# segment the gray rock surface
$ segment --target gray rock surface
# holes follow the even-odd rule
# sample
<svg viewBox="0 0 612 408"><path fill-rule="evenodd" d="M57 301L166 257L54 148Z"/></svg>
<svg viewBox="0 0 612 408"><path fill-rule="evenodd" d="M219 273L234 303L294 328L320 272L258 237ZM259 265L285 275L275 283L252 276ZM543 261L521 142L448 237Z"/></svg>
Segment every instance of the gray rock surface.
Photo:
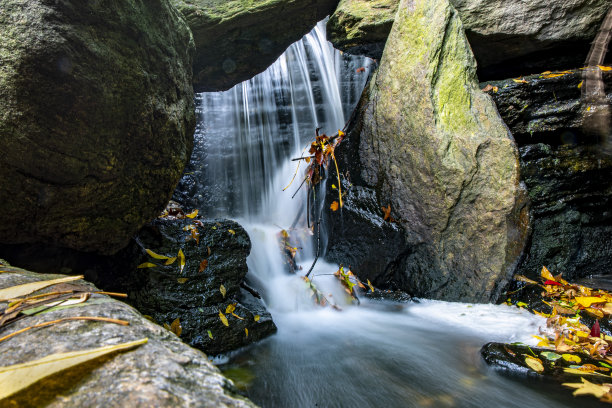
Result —
<svg viewBox="0 0 612 408"><path fill-rule="evenodd" d="M610 6L609 0L562 0L547 2L536 0L513 1L497 0L450 0L460 15L470 44L478 62L478 74L481 79L503 78L562 68L578 67L583 65L593 39ZM353 0L342 0L328 23L329 37L336 47L352 52L363 53L375 57L391 26L389 22L397 8L398 0L379 0L375 1Z"/></svg>
<svg viewBox="0 0 612 408"><path fill-rule="evenodd" d="M2 407L101 407L255 407L249 400L233 395L233 384L221 375L218 369L209 362L205 354L188 346L172 333L146 319L132 307L103 295L95 295L85 303L28 317L0 329L0 337L34 324L72 316L93 316L127 320L130 324L126 326L103 322L85 321L67 321L50 326L27 331L0 343L0 352L3 366L21 363L41 358L54 353L83 350L148 338L148 343L126 352L116 353L67 370L47 378L0 402ZM57 278L59 275L44 275L0 265L0 288L41 280ZM94 286L83 281L77 281L72 284L62 284L62 290L83 289L90 290ZM43 292L56 291L58 286L46 288ZM0 309L5 307L8 303L0 303Z"/></svg>
<svg viewBox="0 0 612 408"><path fill-rule="evenodd" d="M233 0L172 0L173 4L183 13L193 33L196 46L196 52L194 60L194 86L197 91L215 91L227 89L263 71L275 61L286 49L289 45L298 40L315 26L317 22L333 12L339 0L261 0L255 1Z"/></svg>
<svg viewBox="0 0 612 408"><path fill-rule="evenodd" d="M195 120L191 69L193 44L189 29L180 15L166 0L108 2L86 1L6 0L0 4L0 107L0 243L46 242L86 251L112 253L123 247L140 227L160 213L169 199L190 156Z"/></svg>
<svg viewBox="0 0 612 408"><path fill-rule="evenodd" d="M475 62L464 34L458 14L448 2L405 1L401 2L379 69L368 90L369 95L361 105L361 122L349 136L359 140L360 177L366 186L375 190L379 206L391 205L391 215L405 231L406 245L395 274L389 282L414 295L451 300L488 301L496 296L498 288L513 272L528 235L528 215L524 191L519 182L519 167L517 150L511 135L499 116L491 99L477 88ZM362 274L361 265L350 265L355 273ZM377 246L373 245L370 254L377 253Z"/></svg>

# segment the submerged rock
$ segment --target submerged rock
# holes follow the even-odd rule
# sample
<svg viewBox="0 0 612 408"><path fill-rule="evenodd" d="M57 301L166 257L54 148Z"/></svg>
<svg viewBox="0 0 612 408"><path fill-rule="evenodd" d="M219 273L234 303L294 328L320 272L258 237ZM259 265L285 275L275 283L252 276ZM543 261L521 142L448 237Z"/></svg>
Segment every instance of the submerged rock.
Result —
<svg viewBox="0 0 612 408"><path fill-rule="evenodd" d="M382 265L380 270L395 270L388 280L410 294L449 300L487 301L496 296L496 290L513 272L527 237L528 221L524 190L519 184L519 170L517 150L511 135L499 116L492 101L478 89L475 74L475 63L456 11L448 2L402 1L379 68L360 107L361 121L349 135L350 142L359 144L359 177L365 187L375 190L377 206L391 208L390 214L404 230L405 245L394 265ZM331 232L330 241L341 245L345 238L340 230ZM373 254L384 249L388 242L373 242L368 253ZM367 273L361 264L351 264L352 270L360 276ZM351 172L351 183L359 185L359 181ZM364 223L362 229L367 230L371 224ZM339 211L331 217L343 217Z"/></svg>
<svg viewBox="0 0 612 408"><path fill-rule="evenodd" d="M550 2L535 0L512 2L501 0L450 0L458 12L465 28L467 37L478 62L478 74L481 80L523 75L548 70L583 65L593 39L610 6L609 0L566 0ZM342 0L329 22L330 39L335 46L350 52L365 53L372 56L384 41L390 29L399 0L379 0L375 1L353 0Z"/></svg>
<svg viewBox="0 0 612 408"><path fill-rule="evenodd" d="M0 328L0 337L33 325L67 317L82 316L104 317L129 321L128 326L104 322L79 320L68 321L24 332L0 343L0 352L3 366L22 363L42 358L50 354L90 349L148 338L147 343L134 349L100 358L53 375L2 401L2 406L37 407L43 406L54 407L110 406L137 407L256 407L251 402L234 394L234 386L209 361L205 354L188 346L172 333L146 319L132 307L103 295L93 295L87 302L29 316L10 325ZM0 269L0 289L31 282L62 277L57 275L43 275L2 265ZM92 285L84 281L76 281L69 285L63 284L62 290L97 290ZM46 293L58 290L56 286L40 291ZM0 303L0 309L6 307L7 303Z"/></svg>
<svg viewBox="0 0 612 408"><path fill-rule="evenodd" d="M190 156L195 120L191 69L193 45L189 29L180 15L166 0L106 2L73 0L58 2L35 0L8 0L0 3L0 116L0 243L24 243L41 242L87 251L110 254L125 246L140 227L160 213L169 199Z"/></svg>
<svg viewBox="0 0 612 408"><path fill-rule="evenodd" d="M246 2L242 0L172 0L173 4L182 12L192 31L196 46L196 52L194 60L194 86L197 91L214 91L225 90L262 72L280 56L288 46L310 31L317 23L332 12L339 0L271 0Z"/></svg>

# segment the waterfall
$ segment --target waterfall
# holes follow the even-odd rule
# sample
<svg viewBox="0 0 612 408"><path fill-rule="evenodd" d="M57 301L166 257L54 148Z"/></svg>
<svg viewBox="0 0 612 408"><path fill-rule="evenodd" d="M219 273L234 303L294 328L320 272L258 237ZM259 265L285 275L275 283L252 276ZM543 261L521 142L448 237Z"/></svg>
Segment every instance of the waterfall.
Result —
<svg viewBox="0 0 612 408"><path fill-rule="evenodd" d="M304 164L296 171L299 162L290 159L300 157L315 135L316 128L329 135L344 127L345 121L357 102L371 68L369 59L342 55L325 41L324 25L320 23L314 30L292 46L264 73L225 92L199 94L197 101L199 119L192 162L179 189L185 192L184 203L209 217L221 216L235 218L246 228L252 242L248 278L260 289L278 327L276 335L237 354L222 367L228 376L237 371L250 379L248 384L236 383L257 403L264 407L333 407L422 406L457 407L502 406L506 407L581 406L566 399L556 399L540 384L535 387L512 381L483 370L478 351L488 341L519 341L534 344L532 336L545 321L523 310L497 305L474 305L429 301L419 303L363 302L360 307L345 306L342 312L315 306L305 285L298 275L288 274L279 245L278 235L285 228L298 242L297 263L305 269L310 268L314 255L311 234L302 219L295 229L289 230L305 206L305 187L294 196L303 176ZM319 260L312 279L326 296L340 304L344 293L331 274L339 267ZM295 181L286 188L295 174Z"/></svg>

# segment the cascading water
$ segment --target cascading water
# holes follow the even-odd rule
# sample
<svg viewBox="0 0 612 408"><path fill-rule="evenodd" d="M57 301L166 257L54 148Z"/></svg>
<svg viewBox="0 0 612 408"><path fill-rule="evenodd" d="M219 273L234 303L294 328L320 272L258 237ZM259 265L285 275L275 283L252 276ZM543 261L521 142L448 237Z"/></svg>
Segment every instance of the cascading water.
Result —
<svg viewBox="0 0 612 408"><path fill-rule="evenodd" d="M544 320L519 309L492 305L472 305L431 301L418 303L364 302L358 307L345 303L343 312L315 307L301 278L288 273L278 243L278 232L299 223L289 232L294 236L303 235L296 261L306 269L312 264L314 250L300 213L305 203L304 188L292 199L302 176L303 166L291 187L283 191L296 170L297 163L289 159L301 156L318 126L329 135L344 127L345 118L355 105L365 82L370 66L368 59L342 56L325 41L324 25L320 24L302 40L293 45L266 72L225 92L201 94L198 101L200 121L196 135L196 146L188 180L181 188L192 195L184 199L190 206L201 208L206 215L238 218L250 235L253 246L249 260L249 278L260 288L279 330L276 335L233 356L223 367L227 375L234 378L252 400L264 407L509 407L581 406L580 401L567 400L562 394L541 384L533 386L503 378L488 370L479 359L479 348L488 341L522 341L528 343ZM313 280L330 299L342 304L343 292L329 277L338 267L319 260L313 273Z"/></svg>

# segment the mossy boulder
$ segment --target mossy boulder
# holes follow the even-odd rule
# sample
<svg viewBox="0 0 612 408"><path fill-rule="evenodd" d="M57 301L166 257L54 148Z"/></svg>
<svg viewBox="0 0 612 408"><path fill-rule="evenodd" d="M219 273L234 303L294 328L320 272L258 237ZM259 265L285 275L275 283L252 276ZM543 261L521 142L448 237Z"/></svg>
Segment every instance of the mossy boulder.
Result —
<svg viewBox="0 0 612 408"><path fill-rule="evenodd" d="M518 152L511 134L499 116L491 99L479 90L475 72L476 65L457 12L448 1L435 2L406 0L401 2L378 72L372 81L360 108L361 119L349 136L351 143L359 142L359 178L351 176L351 183L359 183L376 191L378 206L392 209L390 214L404 230L405 245L395 261L380 269L394 271L385 280L413 295L451 300L488 301L496 296L499 288L511 275L525 244L528 233L528 214L524 189L519 183ZM386 242L373 242L369 254L377 253ZM358 274L365 273L359 264L351 263L351 269ZM342 234L332 232L330 241L342 242Z"/></svg>
<svg viewBox="0 0 612 408"><path fill-rule="evenodd" d="M194 60L194 86L197 91L215 91L227 89L263 71L275 61L289 46L311 30L317 22L333 12L339 0L172 0L173 4L183 13L193 33L196 46L196 52Z"/></svg>
<svg viewBox="0 0 612 408"><path fill-rule="evenodd" d="M256 407L250 400L236 396L234 384L224 377L205 354L188 346L170 331L151 322L130 306L105 295L93 294L85 303L55 308L38 314L25 316L20 320L0 328L0 337L37 324L70 317L85 316L125 320L129 325L122 325L109 322L81 320L70 320L33 330L29 330L1 342L2 366L24 363L42 358L52 354L98 348L148 338L147 343L127 351L108 355L49 376L20 392L0 401L2 407L68 407L101 406L132 407ZM0 289L37 281L53 279L66 276L41 274L8 266L0 259ZM71 283L52 286L35 293L47 293L61 290L93 291L98 290L86 281L79 280ZM9 302L0 302L0 311L7 306Z"/></svg>
<svg viewBox="0 0 612 408"><path fill-rule="evenodd" d="M376 59L380 58L393 23L399 1L395 0L341 0L338 6L327 23L327 37L333 43L335 48L354 54L366 55Z"/></svg>
<svg viewBox="0 0 612 408"><path fill-rule="evenodd" d="M189 29L180 15L166 0L108 2L104 1L79 1L7 0L0 4L0 114L0 243L44 242L92 252L112 253L123 247L140 227L160 213L168 201L190 156L195 120L191 68L193 44Z"/></svg>
<svg viewBox="0 0 612 408"><path fill-rule="evenodd" d="M481 79L505 78L560 68L581 66L584 62L599 25L604 18L610 5L608 0L566 0L550 2L535 0L512 2L501 0L450 0L458 12L464 25L468 39L478 62L478 74ZM336 47L351 52L368 54L375 57L390 31L399 0L342 0L328 23L329 38Z"/></svg>

